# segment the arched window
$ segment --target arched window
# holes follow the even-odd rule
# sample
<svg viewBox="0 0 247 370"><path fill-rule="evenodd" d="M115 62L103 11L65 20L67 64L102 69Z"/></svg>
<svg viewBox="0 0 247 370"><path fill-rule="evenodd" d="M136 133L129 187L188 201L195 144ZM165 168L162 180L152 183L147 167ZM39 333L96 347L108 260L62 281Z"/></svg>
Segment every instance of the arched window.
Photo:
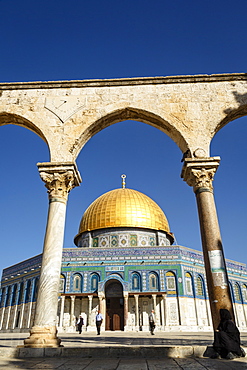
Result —
<svg viewBox="0 0 247 370"><path fill-rule="evenodd" d="M80 274L76 274L74 275L73 284L73 290L77 292L81 292L82 283L82 279Z"/></svg>
<svg viewBox="0 0 247 370"><path fill-rule="evenodd" d="M204 297L205 294L204 289L204 283L202 277L198 275L196 280L197 284L197 295L201 297Z"/></svg>
<svg viewBox="0 0 247 370"><path fill-rule="evenodd" d="M244 284L242 287L242 291L243 301L246 302L247 302L247 285Z"/></svg>
<svg viewBox="0 0 247 370"><path fill-rule="evenodd" d="M26 290L25 299L25 303L28 303L30 301L31 295L31 280L29 280L27 281Z"/></svg>
<svg viewBox="0 0 247 370"><path fill-rule="evenodd" d="M158 278L156 274L157 273L150 273L149 276L149 290L158 290L159 285L158 282Z"/></svg>
<svg viewBox="0 0 247 370"><path fill-rule="evenodd" d="M185 277L185 281L186 291L187 295L192 296L193 296L193 292L192 277L190 273L186 272Z"/></svg>
<svg viewBox="0 0 247 370"><path fill-rule="evenodd" d="M98 274L94 273L96 274L92 274L91 279L91 289L92 291L96 291L98 290L98 286L99 278Z"/></svg>
<svg viewBox="0 0 247 370"><path fill-rule="evenodd" d="M178 293L175 291L177 290L176 287L176 278L174 273L170 271L169 271L167 272L166 273L166 285L167 293L170 294L174 294Z"/></svg>
<svg viewBox="0 0 247 370"><path fill-rule="evenodd" d="M13 289L12 300L11 304L12 306L16 304L17 298L17 284L15 284Z"/></svg>
<svg viewBox="0 0 247 370"><path fill-rule="evenodd" d="M140 290L140 275L137 273L133 273L132 276L132 290Z"/></svg>
<svg viewBox="0 0 247 370"><path fill-rule="evenodd" d="M64 293L65 292L66 280L64 275L62 273L60 276L60 284L59 291L60 293Z"/></svg>
<svg viewBox="0 0 247 370"><path fill-rule="evenodd" d="M24 284L25 283L21 282L19 290L18 303L18 305L22 303L23 294Z"/></svg>
<svg viewBox="0 0 247 370"><path fill-rule="evenodd" d="M238 283L235 283L234 286L234 292L235 300L237 301L241 301L241 297L240 288Z"/></svg>

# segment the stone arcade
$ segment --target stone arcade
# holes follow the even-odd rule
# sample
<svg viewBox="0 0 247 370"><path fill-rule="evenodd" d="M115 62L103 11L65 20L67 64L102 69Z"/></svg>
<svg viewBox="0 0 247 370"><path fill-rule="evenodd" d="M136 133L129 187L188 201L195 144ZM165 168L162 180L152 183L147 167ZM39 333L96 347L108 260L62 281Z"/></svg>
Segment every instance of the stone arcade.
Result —
<svg viewBox="0 0 247 370"><path fill-rule="evenodd" d="M127 119L138 120L158 128L169 136L186 155L182 171L182 177L193 189L196 196L201 233L204 260L212 322L215 329L219 321L219 308L228 308L233 314L234 308L232 303L214 198L212 182L220 161L219 157L211 157L209 149L211 140L220 129L229 122L247 114L247 74L224 74L222 75L211 75L103 80L51 82L10 83L0 83L0 124L16 124L32 130L46 142L50 151L50 162L38 164L40 175L48 190L49 198L49 208L34 319L30 333L30 337L25 340L25 347L56 347L60 345L56 327L59 289L66 204L69 191L80 184L81 180L75 161L81 149L92 136L107 126ZM134 293L135 307L139 306L139 297ZM164 304L164 297L156 297L156 302L161 299L160 307ZM8 301L4 308L10 314L11 309ZM121 293L118 285L112 290ZM71 300L72 313L74 303L76 298ZM13 291L9 291L9 295L14 296ZM116 285L120 281L116 277Z"/></svg>

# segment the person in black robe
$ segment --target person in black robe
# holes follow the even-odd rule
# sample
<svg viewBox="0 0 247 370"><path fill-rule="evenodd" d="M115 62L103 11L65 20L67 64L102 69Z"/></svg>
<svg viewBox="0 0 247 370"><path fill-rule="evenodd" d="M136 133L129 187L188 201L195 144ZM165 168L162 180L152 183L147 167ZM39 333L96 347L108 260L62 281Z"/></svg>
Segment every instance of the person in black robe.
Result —
<svg viewBox="0 0 247 370"><path fill-rule="evenodd" d="M213 358L218 358L220 357L228 359L232 359L236 357L245 357L245 352L240 346L240 334L238 328L232 320L230 312L226 309L220 309L220 316L221 320L217 329L214 333L214 340L213 347L216 353L210 357Z"/></svg>
<svg viewBox="0 0 247 370"><path fill-rule="evenodd" d="M80 335L82 331L82 327L84 323L84 321L81 315L80 314L78 321L77 320L77 325L79 333Z"/></svg>

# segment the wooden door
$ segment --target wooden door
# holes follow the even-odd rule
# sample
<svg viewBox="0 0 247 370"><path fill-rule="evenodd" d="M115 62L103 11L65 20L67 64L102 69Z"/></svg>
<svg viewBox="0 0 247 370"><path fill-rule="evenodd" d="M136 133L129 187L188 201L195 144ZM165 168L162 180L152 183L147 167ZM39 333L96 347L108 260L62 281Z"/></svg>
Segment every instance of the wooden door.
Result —
<svg viewBox="0 0 247 370"><path fill-rule="evenodd" d="M116 330L122 330L121 327L121 318L119 313L114 313L113 316L113 328L114 332Z"/></svg>
<svg viewBox="0 0 247 370"><path fill-rule="evenodd" d="M105 325L106 330L112 330L110 331L119 330L124 330L124 311L122 306L120 302L120 298L114 298L109 298L107 299L106 320L106 327Z"/></svg>

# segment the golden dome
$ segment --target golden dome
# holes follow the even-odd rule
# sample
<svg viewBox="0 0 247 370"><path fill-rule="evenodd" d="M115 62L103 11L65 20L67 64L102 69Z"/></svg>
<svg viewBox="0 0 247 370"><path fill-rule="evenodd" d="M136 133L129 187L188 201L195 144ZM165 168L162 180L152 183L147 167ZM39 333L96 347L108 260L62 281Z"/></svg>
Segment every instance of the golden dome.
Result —
<svg viewBox="0 0 247 370"><path fill-rule="evenodd" d="M78 235L86 231L115 227L124 227L145 228L164 231L169 233L169 225L166 216L158 205L150 198L142 193L132 189L120 188L108 192L102 195L98 198L88 207L83 216L80 225Z"/></svg>

